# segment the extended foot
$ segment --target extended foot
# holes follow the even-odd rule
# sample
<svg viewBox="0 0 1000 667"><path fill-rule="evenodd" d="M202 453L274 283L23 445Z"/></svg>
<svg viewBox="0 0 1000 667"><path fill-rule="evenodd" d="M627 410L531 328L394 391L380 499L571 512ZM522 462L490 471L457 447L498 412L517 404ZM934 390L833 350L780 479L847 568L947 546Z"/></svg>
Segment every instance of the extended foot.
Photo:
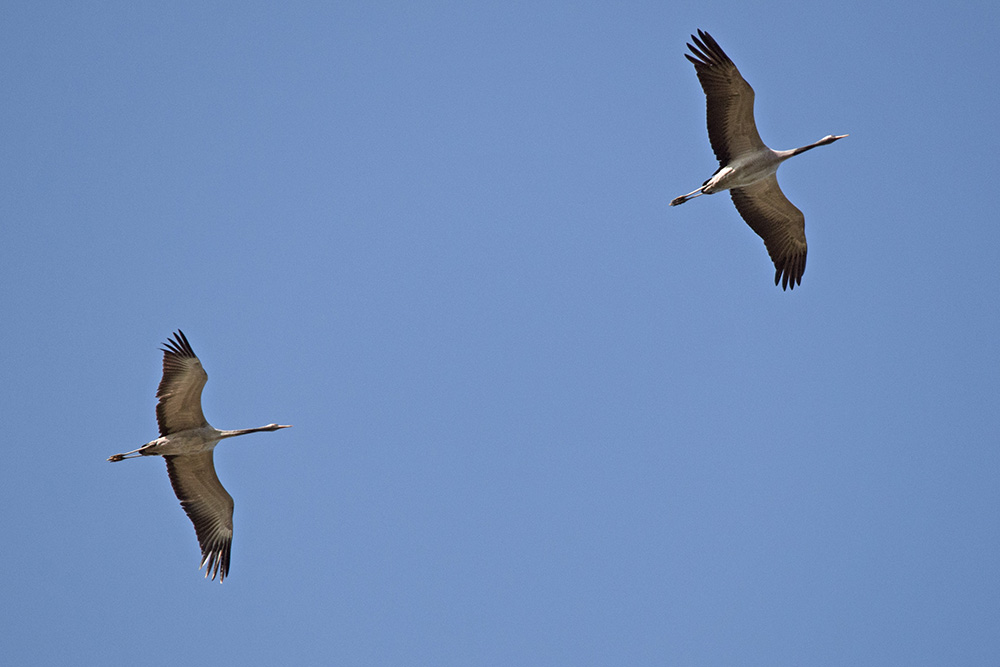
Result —
<svg viewBox="0 0 1000 667"><path fill-rule="evenodd" d="M107 459L110 462L117 462L123 460L132 458L136 458L142 456L141 451L142 447L141 449L130 452L118 454L113 455Z"/></svg>

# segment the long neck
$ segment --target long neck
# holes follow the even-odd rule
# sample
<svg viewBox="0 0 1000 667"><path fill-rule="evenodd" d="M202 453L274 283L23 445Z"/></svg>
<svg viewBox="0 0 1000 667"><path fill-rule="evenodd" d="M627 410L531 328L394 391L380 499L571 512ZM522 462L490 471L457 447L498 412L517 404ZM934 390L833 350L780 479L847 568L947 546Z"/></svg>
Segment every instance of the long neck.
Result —
<svg viewBox="0 0 1000 667"><path fill-rule="evenodd" d="M825 138L811 144L787 151L782 151L782 153L788 153L788 157L795 156L810 150L816 147L826 145L831 143L830 138Z"/></svg>
<svg viewBox="0 0 1000 667"><path fill-rule="evenodd" d="M272 424L266 426L248 429L228 430L220 430L220 439L234 437L258 432L273 431L283 427Z"/></svg>

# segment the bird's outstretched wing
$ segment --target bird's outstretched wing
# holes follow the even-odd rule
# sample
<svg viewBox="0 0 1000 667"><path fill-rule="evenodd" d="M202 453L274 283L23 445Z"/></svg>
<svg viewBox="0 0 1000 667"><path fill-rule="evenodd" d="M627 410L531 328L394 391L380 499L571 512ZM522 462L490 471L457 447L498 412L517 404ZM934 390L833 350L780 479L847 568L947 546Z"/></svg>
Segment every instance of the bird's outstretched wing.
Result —
<svg viewBox="0 0 1000 667"><path fill-rule="evenodd" d="M707 123L710 142L721 167L730 164L734 157L767 148L759 136L754 119L754 91L742 76L735 65L708 32L698 30L698 37L691 35L694 44L686 44L694 55L684 54L693 65L707 99Z"/></svg>
<svg viewBox="0 0 1000 667"><path fill-rule="evenodd" d="M189 429L208 426L201 407L201 393L207 381L207 374L182 331L178 330L161 348L164 353L163 360L163 375L156 394L159 399L156 409L157 420L161 436Z"/></svg>
<svg viewBox="0 0 1000 667"><path fill-rule="evenodd" d="M732 199L739 213L756 234L762 238L776 269L775 286L781 281L783 290L801 283L806 264L807 246L804 228L804 214L788 200L780 189L776 176L772 175L745 187L730 189Z"/></svg>
<svg viewBox="0 0 1000 667"><path fill-rule="evenodd" d="M169 478L182 507L192 522L201 548L202 558L200 567L207 564L205 576L215 579L217 574L221 583L229 573L231 547L233 532L233 499L220 482L214 468L213 451L207 451L199 454L165 456Z"/></svg>

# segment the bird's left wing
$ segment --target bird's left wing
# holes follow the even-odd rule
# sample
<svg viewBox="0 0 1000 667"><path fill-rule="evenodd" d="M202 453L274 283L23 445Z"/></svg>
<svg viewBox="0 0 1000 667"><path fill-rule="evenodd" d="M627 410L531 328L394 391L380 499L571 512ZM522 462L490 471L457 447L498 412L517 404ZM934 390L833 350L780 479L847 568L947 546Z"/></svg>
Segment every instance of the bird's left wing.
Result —
<svg viewBox="0 0 1000 667"><path fill-rule="evenodd" d="M733 202L746 223L762 238L775 267L775 286L781 281L783 290L790 285L792 289L800 283L806 264L807 246L804 228L804 214L785 197L778 184L774 174L747 187L730 189Z"/></svg>
<svg viewBox="0 0 1000 667"><path fill-rule="evenodd" d="M207 426L201 405L201 393L207 381L207 374L182 331L178 330L162 347L163 354L163 375L157 391L158 403L156 407L156 414L161 436L165 436L179 431Z"/></svg>
<svg viewBox="0 0 1000 667"><path fill-rule="evenodd" d="M220 584L229 573L231 545L233 532L233 499L220 482L214 468L213 454L212 450L201 453L186 455L165 455L169 479L182 507L194 525L202 554L201 567L207 564L205 576L214 579L218 573Z"/></svg>
<svg viewBox="0 0 1000 667"><path fill-rule="evenodd" d="M711 35L698 29L698 36L692 35L693 44L686 44L693 55L684 55L693 64L707 101L707 127L711 145L721 167L728 165L738 156L767 148L758 134L754 118L754 90L742 76L733 62Z"/></svg>

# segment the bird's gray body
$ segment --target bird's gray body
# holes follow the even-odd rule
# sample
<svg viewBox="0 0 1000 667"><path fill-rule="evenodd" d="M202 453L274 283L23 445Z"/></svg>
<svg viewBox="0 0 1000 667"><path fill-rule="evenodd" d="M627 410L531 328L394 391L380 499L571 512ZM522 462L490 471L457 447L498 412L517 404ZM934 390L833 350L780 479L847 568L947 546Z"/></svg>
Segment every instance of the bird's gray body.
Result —
<svg viewBox="0 0 1000 667"><path fill-rule="evenodd" d="M774 175L783 160L779 152L770 149L743 154L734 159L728 164L719 168L709 179L704 182L700 191L704 194L713 194L729 189L749 186L770 176Z"/></svg>
<svg viewBox="0 0 1000 667"><path fill-rule="evenodd" d="M221 432L210 426L206 426L173 433L156 439L146 444L137 451L141 456L160 456L194 454L213 450L222 439Z"/></svg>

